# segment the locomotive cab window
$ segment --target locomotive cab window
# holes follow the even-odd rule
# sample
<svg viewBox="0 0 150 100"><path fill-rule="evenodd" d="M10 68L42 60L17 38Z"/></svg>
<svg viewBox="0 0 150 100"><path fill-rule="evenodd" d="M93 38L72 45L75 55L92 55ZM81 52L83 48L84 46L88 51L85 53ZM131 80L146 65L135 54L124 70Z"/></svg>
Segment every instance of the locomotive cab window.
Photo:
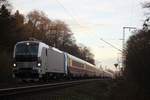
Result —
<svg viewBox="0 0 150 100"><path fill-rule="evenodd" d="M21 43L17 45L16 46L16 50L15 54L18 55L24 55L37 56L38 54L38 50L39 44L37 43Z"/></svg>

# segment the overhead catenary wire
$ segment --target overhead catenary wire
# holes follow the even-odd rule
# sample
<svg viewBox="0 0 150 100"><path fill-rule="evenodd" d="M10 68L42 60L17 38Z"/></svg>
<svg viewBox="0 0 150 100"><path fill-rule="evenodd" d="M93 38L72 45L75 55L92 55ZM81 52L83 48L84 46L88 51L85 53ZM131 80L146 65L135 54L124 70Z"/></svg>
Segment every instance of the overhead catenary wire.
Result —
<svg viewBox="0 0 150 100"><path fill-rule="evenodd" d="M69 12L68 9L58 0L55 1L64 9L64 11L77 23L80 27L81 25L78 21L72 14L71 12L70 14L70 10ZM106 43L112 47L116 49L121 52L123 51L121 50L110 43L102 39L99 39L102 41ZM84 27L85 27L85 26L84 25Z"/></svg>
<svg viewBox="0 0 150 100"><path fill-rule="evenodd" d="M66 7L58 0L54 0L64 9L64 11L76 22L80 27L81 25L78 21L70 12L71 11L68 11Z"/></svg>
<svg viewBox="0 0 150 100"><path fill-rule="evenodd" d="M77 27L81 29L87 29L88 28L89 29L90 28L84 25L81 25L81 23L78 21L78 19L71 13L71 11L66 8L62 2L60 2L59 0L55 0L59 4L59 6L61 6L67 14L76 22L77 25L81 27ZM92 26L97 26L97 24L94 24ZM91 25L91 24L88 24ZM87 25L87 24L86 25Z"/></svg>
<svg viewBox="0 0 150 100"><path fill-rule="evenodd" d="M121 52L123 51L110 43L106 41L101 38L100 40L104 42L112 47L117 50Z"/></svg>

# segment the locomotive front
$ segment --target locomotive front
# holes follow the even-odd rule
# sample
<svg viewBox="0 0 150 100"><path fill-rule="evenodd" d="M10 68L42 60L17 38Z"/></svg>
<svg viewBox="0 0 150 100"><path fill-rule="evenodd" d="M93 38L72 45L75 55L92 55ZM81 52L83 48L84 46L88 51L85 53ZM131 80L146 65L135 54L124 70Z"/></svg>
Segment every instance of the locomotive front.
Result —
<svg viewBox="0 0 150 100"><path fill-rule="evenodd" d="M13 77L18 78L22 78L20 79L26 78L24 79L29 78L39 78L39 75L41 63L39 58L38 56L39 46L39 42L27 41L26 41L24 42L19 42L15 45L13 59L14 59L13 62Z"/></svg>

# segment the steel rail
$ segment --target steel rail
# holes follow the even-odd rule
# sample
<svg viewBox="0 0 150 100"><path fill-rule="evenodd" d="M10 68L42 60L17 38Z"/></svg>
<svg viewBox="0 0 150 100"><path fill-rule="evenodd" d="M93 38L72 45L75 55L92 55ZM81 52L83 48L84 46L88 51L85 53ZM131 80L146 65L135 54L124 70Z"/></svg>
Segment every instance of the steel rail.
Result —
<svg viewBox="0 0 150 100"><path fill-rule="evenodd" d="M69 86L76 85L82 83L93 81L99 80L101 79L85 79L87 80L82 80L72 81L66 82L52 83L39 85L29 86L22 87L8 88L0 89L0 97L6 96L17 95L25 93L29 93L34 92L45 90L58 88L61 87Z"/></svg>

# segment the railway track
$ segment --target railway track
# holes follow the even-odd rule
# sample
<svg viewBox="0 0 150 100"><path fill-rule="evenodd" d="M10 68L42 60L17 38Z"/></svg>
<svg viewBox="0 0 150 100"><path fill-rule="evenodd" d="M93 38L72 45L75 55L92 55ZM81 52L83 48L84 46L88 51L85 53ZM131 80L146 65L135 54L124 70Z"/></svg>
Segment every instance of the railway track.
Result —
<svg viewBox="0 0 150 100"><path fill-rule="evenodd" d="M43 91L50 90L52 91L57 89L61 89L66 87L70 87L71 86L80 84L88 82L96 81L97 80L101 80L99 79L85 79L87 80L82 80L70 81L66 82L52 83L39 85L27 86L22 87L8 88L0 89L0 97L16 96L18 95L30 93L35 93L41 91L39 92Z"/></svg>

